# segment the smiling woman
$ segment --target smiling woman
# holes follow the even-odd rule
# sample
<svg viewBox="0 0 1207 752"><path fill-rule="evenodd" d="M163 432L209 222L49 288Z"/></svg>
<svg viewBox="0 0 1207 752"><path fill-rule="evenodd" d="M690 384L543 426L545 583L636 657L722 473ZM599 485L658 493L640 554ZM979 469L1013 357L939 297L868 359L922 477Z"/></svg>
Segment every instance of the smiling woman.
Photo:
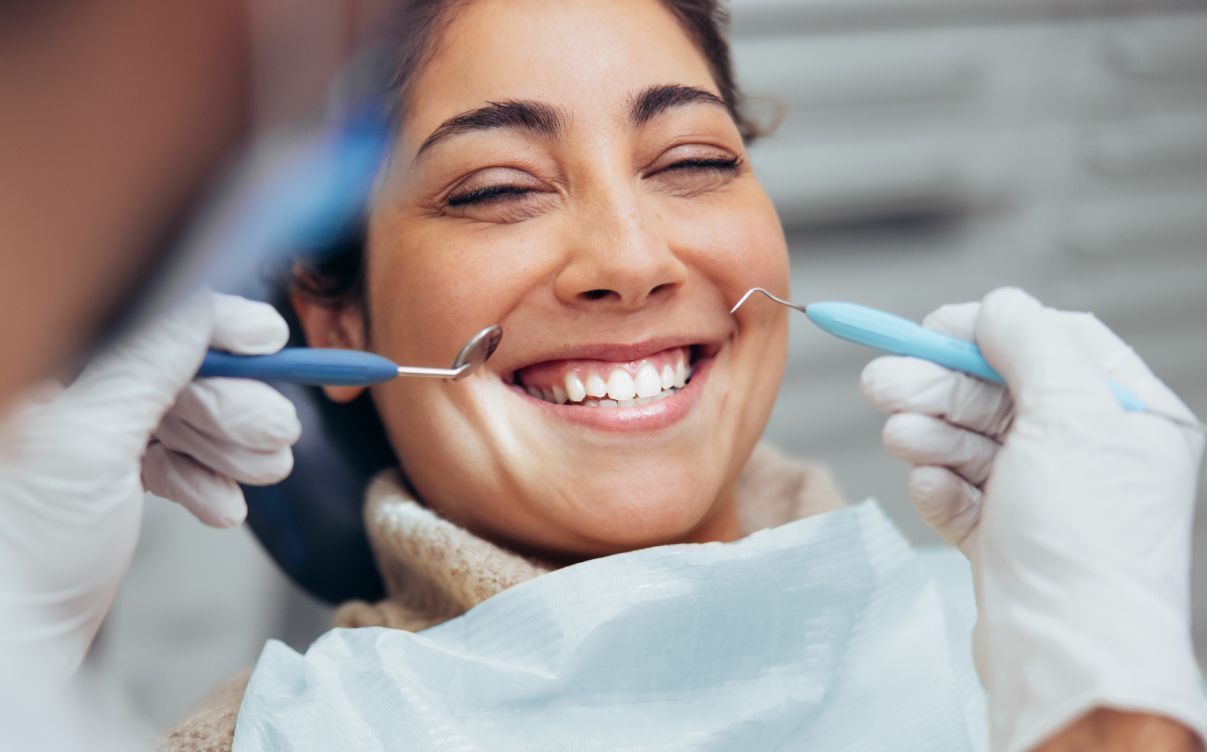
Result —
<svg viewBox="0 0 1207 752"><path fill-rule="evenodd" d="M400 381L376 388L372 395L410 488L429 508L466 529L525 552L566 560L675 541L730 540L741 536L735 487L774 401L784 363L786 319L779 311L735 322L727 308L751 284L787 287L787 255L780 222L745 157L752 130L741 114L716 6L697 2L479 2L452 5L434 24L429 49L412 56L424 64L402 77L399 139L356 263L342 262L347 281L363 278L363 289L334 305L313 290L347 291L315 269L302 269L295 304L311 343L369 349L401 362L439 361L447 346L488 324L500 323L508 335L481 377L456 385ZM343 402L359 396L357 388L332 388L328 396Z"/></svg>
<svg viewBox="0 0 1207 752"><path fill-rule="evenodd" d="M674 542L733 541L757 529L842 505L825 471L755 449L779 389L786 353L787 315L771 306L731 316L728 308L752 285L787 294L789 261L779 219L747 160L746 144L754 135L733 80L720 4L699 0L473 0L426 4L412 15L397 83L398 137L359 245L321 263L295 265L291 298L310 345L370 350L398 362L441 362L452 343L496 322L507 332L500 349L474 378L449 384L405 379L372 388L370 396L399 464L369 488L365 520L390 597L381 605L351 604L337 614L339 625L420 628L449 618L507 587L562 563ZM215 749L226 745L240 686L173 735L181 741L207 728ZM326 396L343 404L363 395L361 387L330 387Z"/></svg>

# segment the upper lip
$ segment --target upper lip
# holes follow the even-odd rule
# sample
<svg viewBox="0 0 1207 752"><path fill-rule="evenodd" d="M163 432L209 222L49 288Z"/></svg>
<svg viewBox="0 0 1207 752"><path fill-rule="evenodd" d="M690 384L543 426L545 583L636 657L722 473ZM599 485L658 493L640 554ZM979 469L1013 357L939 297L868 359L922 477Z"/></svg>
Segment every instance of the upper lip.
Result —
<svg viewBox="0 0 1207 752"><path fill-rule="evenodd" d="M565 343L540 352L523 356L522 360L505 366L503 372L509 381L517 372L531 366L546 362L564 360L595 360L622 363L637 361L672 348L698 346L702 356L711 356L720 348L723 338L714 336L692 336L672 335L651 338L631 343Z"/></svg>

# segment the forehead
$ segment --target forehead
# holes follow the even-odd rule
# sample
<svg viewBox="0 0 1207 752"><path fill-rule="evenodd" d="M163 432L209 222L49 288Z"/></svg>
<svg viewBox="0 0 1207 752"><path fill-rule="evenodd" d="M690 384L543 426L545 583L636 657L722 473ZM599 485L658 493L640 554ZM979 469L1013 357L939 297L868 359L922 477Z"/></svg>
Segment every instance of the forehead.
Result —
<svg viewBox="0 0 1207 752"><path fill-rule="evenodd" d="M448 118L497 100L534 100L548 103L569 113L571 127L622 123L634 96L652 84L678 83L716 92L707 61L671 13L657 0L476 0L463 7L444 28L430 61L415 80L403 117L404 143L412 154L428 134Z"/></svg>

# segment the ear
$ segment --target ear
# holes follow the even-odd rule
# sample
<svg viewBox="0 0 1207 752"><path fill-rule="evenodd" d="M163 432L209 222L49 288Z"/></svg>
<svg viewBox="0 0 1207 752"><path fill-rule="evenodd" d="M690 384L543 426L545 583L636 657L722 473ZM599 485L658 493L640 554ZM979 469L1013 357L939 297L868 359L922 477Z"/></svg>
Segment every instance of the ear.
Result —
<svg viewBox="0 0 1207 752"><path fill-rule="evenodd" d="M294 288L289 293L290 302L300 322L307 343L309 347L364 350L367 345L363 315L358 305L350 304L339 305L317 301ZM342 404L350 402L358 397L365 391L365 387L353 386L324 386L323 390L326 396L333 401Z"/></svg>

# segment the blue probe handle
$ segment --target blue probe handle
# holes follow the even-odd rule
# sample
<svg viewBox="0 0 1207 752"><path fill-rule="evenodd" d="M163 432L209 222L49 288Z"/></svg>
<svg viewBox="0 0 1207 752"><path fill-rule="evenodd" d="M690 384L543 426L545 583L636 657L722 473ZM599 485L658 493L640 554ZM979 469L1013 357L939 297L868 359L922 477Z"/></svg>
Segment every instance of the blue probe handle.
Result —
<svg viewBox="0 0 1207 752"><path fill-rule="evenodd" d="M197 378L212 377L229 377L310 385L355 386L367 386L391 380L398 376L398 366L386 358L367 352L339 349L287 348L270 355L243 356L212 350L207 353L197 374Z"/></svg>
<svg viewBox="0 0 1207 752"><path fill-rule="evenodd" d="M1004 379L986 360L975 343L955 338L924 327L917 323L901 317L858 304L843 302L819 302L806 305L806 314L812 322L825 331L839 338L861 345L893 354L918 358L995 383L1004 384ZM1146 408L1142 400L1128 390L1113 382L1108 382L1108 386L1124 409L1131 412L1143 412Z"/></svg>

